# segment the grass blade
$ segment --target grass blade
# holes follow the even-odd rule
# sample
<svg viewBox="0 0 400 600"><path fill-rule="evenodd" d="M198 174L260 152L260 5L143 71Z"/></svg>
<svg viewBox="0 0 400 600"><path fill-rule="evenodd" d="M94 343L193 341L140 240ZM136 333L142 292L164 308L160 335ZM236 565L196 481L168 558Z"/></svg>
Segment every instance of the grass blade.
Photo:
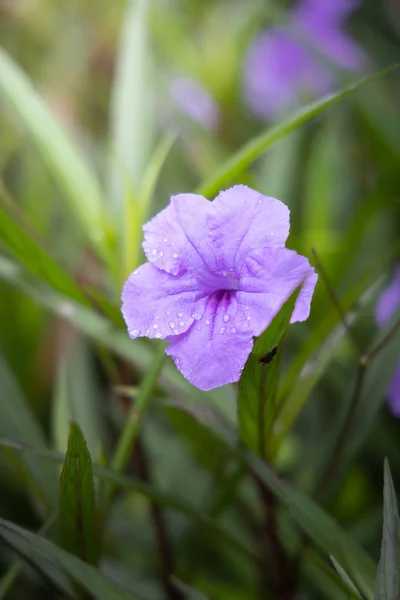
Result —
<svg viewBox="0 0 400 600"><path fill-rule="evenodd" d="M396 64L373 75L361 79L338 92L333 94L329 94L320 100L309 104L297 111L281 123L274 126L267 131L247 142L241 149L228 159L226 163L219 168L216 173L200 185L198 192L207 197L212 197L228 182L232 180L276 142L295 129L321 113L331 106L362 87L398 68L400 65Z"/></svg>
<svg viewBox="0 0 400 600"><path fill-rule="evenodd" d="M30 532L4 519L0 519L0 538L12 548L21 556L28 559L30 564L38 569L42 574L47 576L57 588L67 593L69 597L74 597L65 578L65 572L77 583L98 600L130 600L143 598L143 596L128 594L102 575L95 567L84 562L79 558L68 553L41 536Z"/></svg>
<svg viewBox="0 0 400 600"><path fill-rule="evenodd" d="M4 50L0 49L0 94L4 96L15 110L41 152L48 168L60 187L66 200L88 238L100 257L106 259L106 247L104 241L105 224L100 186L94 174L86 164L79 152L75 149L64 131L51 114L25 74L13 60Z"/></svg>

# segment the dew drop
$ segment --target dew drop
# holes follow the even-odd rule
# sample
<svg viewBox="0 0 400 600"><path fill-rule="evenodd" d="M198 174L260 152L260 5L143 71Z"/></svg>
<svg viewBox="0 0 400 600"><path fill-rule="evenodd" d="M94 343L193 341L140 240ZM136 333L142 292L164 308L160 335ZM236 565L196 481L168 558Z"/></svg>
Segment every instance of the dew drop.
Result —
<svg viewBox="0 0 400 600"><path fill-rule="evenodd" d="M185 323L182 321L180 321L179 324L182 328L183 327Z"/></svg>
<svg viewBox="0 0 400 600"><path fill-rule="evenodd" d="M274 233L272 231L270 234L271 237L274 237Z"/></svg>
<svg viewBox="0 0 400 600"><path fill-rule="evenodd" d="M160 251L159 254L160 257L163 257L164 254L163 251Z"/></svg>
<svg viewBox="0 0 400 600"><path fill-rule="evenodd" d="M225 278L228 274L228 273L225 269L222 273L222 274Z"/></svg>
<svg viewBox="0 0 400 600"><path fill-rule="evenodd" d="M172 320L169 324L172 329L176 328L175 327L175 322L172 322Z"/></svg>
<svg viewBox="0 0 400 600"><path fill-rule="evenodd" d="M246 311L249 310L249 306L245 306L245 309Z"/></svg>
<svg viewBox="0 0 400 600"><path fill-rule="evenodd" d="M237 331L237 329L235 328L233 328L231 329L232 333L236 333Z"/></svg>
<svg viewBox="0 0 400 600"><path fill-rule="evenodd" d="M169 312L168 310L166 313L167 316L170 316L171 314L170 310Z"/></svg>
<svg viewBox="0 0 400 600"><path fill-rule="evenodd" d="M164 238L164 242L168 242L168 238Z"/></svg>
<svg viewBox="0 0 400 600"><path fill-rule="evenodd" d="M192 318L196 320L200 320L202 318L201 315L202 314L200 314L196 312L192 314Z"/></svg>
<svg viewBox="0 0 400 600"><path fill-rule="evenodd" d="M154 329L158 329L158 324L156 323L154 323L153 326Z"/></svg>
<svg viewBox="0 0 400 600"><path fill-rule="evenodd" d="M141 333L140 330L134 329L129 332L131 337L133 338L137 338L140 334Z"/></svg>
<svg viewBox="0 0 400 600"><path fill-rule="evenodd" d="M230 320L230 316L228 315L224 315L223 320L225 322L229 322Z"/></svg>
<svg viewBox="0 0 400 600"><path fill-rule="evenodd" d="M247 316L247 320L249 321L253 318L250 316L251 315Z"/></svg>
<svg viewBox="0 0 400 600"><path fill-rule="evenodd" d="M176 366L179 367L180 365L180 359L178 358L176 358L175 361Z"/></svg>
<svg viewBox="0 0 400 600"><path fill-rule="evenodd" d="M208 325L210 325L210 320L206 319L208 320L205 320L205 324Z"/></svg>
<svg viewBox="0 0 400 600"><path fill-rule="evenodd" d="M173 255L173 258L177 258L178 256L177 252L176 254L175 252Z"/></svg>
<svg viewBox="0 0 400 600"><path fill-rule="evenodd" d="M219 331L221 333L219 334L224 334L226 329L225 327L221 327Z"/></svg>
<svg viewBox="0 0 400 600"><path fill-rule="evenodd" d="M177 314L178 317L182 317L183 315L183 313L181 312Z"/></svg>
<svg viewBox="0 0 400 600"><path fill-rule="evenodd" d="M153 249L151 253L153 256L156 256L158 251L157 249Z"/></svg>
<svg viewBox="0 0 400 600"><path fill-rule="evenodd" d="M174 329L173 332L176 336L177 335L179 334L179 331L176 329Z"/></svg>
<svg viewBox="0 0 400 600"><path fill-rule="evenodd" d="M197 329L199 331L203 328L200 326L198 326Z"/></svg>
<svg viewBox="0 0 400 600"><path fill-rule="evenodd" d="M260 205L262 202L261 198L258 202Z"/></svg>
<svg viewBox="0 0 400 600"><path fill-rule="evenodd" d="M155 336L157 339L161 338L161 333L159 332L158 331L155 335Z"/></svg>

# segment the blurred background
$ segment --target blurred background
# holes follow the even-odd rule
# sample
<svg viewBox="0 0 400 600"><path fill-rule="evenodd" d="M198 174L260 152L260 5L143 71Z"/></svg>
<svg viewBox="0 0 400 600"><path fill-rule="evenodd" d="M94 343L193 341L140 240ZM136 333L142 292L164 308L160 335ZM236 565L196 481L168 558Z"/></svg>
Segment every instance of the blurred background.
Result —
<svg viewBox="0 0 400 600"><path fill-rule="evenodd" d="M156 343L129 340L119 313L121 287L127 275L142 262L140 227L176 193L214 190L213 178L219 167L250 140L284 121L294 110L400 61L400 4L394 0L332 1L159 0L139 2L69 0L0 0L0 442L0 517L37 532L55 509L60 467L56 460L66 449L70 418L80 423L94 462L107 466L133 400L158 348ZM386 403L386 390L400 356L400 341L395 340L368 373L367 383L333 471L328 468L351 397L357 366L357 353L332 301L332 289L346 312L363 353L383 335L375 320L375 307L383 290L391 283L399 257L400 203L400 74L397 70L363 87L278 140L247 169L232 173L221 188L240 182L285 202L291 208L291 234L287 245L314 260L311 249L315 247L330 283L320 277L308 322L291 329L286 341L281 390L282 410L271 438L270 461L276 471L308 496L321 489L322 473L332 474L317 500L378 561L382 523L382 464L387 455L396 484L400 485L400 426L394 406ZM257 544L261 506L251 481L201 423L215 411L233 428L236 422L236 386L203 393L194 389L166 362L127 471L166 494L173 493L216 520L250 548ZM185 515L168 510L143 495L126 492L117 494L103 526L101 570L125 589L140 592L146 598L208 597L224 600L284 597L259 594L257 568L237 550ZM0 541L0 599L63 598L32 568L15 568L14 552ZM310 546L304 554L295 598L348 598L324 553ZM199 594L169 591L162 573L167 568ZM280 527L285 547L297 536L282 510ZM39 452L35 454L11 450L10 439ZM57 528L50 525L48 536L57 542Z"/></svg>

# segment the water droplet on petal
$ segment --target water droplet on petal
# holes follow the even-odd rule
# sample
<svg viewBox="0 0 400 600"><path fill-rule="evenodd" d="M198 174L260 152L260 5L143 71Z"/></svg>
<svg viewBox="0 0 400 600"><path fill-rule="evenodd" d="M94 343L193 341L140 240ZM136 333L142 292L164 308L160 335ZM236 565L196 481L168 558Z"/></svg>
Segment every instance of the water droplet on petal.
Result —
<svg viewBox="0 0 400 600"><path fill-rule="evenodd" d="M168 242L168 238L164 238L164 242Z"/></svg>
<svg viewBox="0 0 400 600"><path fill-rule="evenodd" d="M228 273L225 269L222 273L222 274L225 278L228 274Z"/></svg>
<svg viewBox="0 0 400 600"><path fill-rule="evenodd" d="M205 324L208 325L210 325L210 320L206 319L208 320L205 320Z"/></svg>
<svg viewBox="0 0 400 600"><path fill-rule="evenodd" d="M200 320L202 318L201 314L200 314L196 312L192 314L192 318L196 320Z"/></svg>
<svg viewBox="0 0 400 600"><path fill-rule="evenodd" d="M161 338L161 333L159 332L157 332L155 336L157 339Z"/></svg>
<svg viewBox="0 0 400 600"><path fill-rule="evenodd" d="M176 329L174 329L173 332L176 336L177 335L179 334L179 331Z"/></svg>
<svg viewBox="0 0 400 600"><path fill-rule="evenodd" d="M166 312L167 316L170 316L172 314L170 313L172 312L168 311Z"/></svg>
<svg viewBox="0 0 400 600"><path fill-rule="evenodd" d="M224 315L223 320L225 322L229 322L230 320L230 316L228 315Z"/></svg>
<svg viewBox="0 0 400 600"><path fill-rule="evenodd" d="M200 326L198 326L197 329L199 331L203 328Z"/></svg>
<svg viewBox="0 0 400 600"><path fill-rule="evenodd" d="M156 323L154 323L153 326L154 329L158 329L158 324Z"/></svg>
<svg viewBox="0 0 400 600"><path fill-rule="evenodd" d="M178 256L177 252L176 254L175 252L173 255L173 258L177 258Z"/></svg>
<svg viewBox="0 0 400 600"><path fill-rule="evenodd" d="M249 306L245 306L245 309L246 311L249 310Z"/></svg>
<svg viewBox="0 0 400 600"><path fill-rule="evenodd" d="M237 329L235 328L233 328L231 329L232 333L236 333L237 331Z"/></svg>
<svg viewBox="0 0 400 600"><path fill-rule="evenodd" d="M262 202L261 198L258 202L260 205Z"/></svg>
<svg viewBox="0 0 400 600"><path fill-rule="evenodd" d="M153 256L156 256L158 251L157 249L153 249L151 253Z"/></svg>
<svg viewBox="0 0 400 600"><path fill-rule="evenodd" d="M175 322L172 322L172 320L169 324L172 329L176 328L175 327Z"/></svg>
<svg viewBox="0 0 400 600"><path fill-rule="evenodd" d="M178 317L182 317L183 315L183 313L181 312L177 314Z"/></svg>
<svg viewBox="0 0 400 600"><path fill-rule="evenodd" d="M224 334L226 329L225 327L221 327L219 331L221 333L219 334Z"/></svg>
<svg viewBox="0 0 400 600"><path fill-rule="evenodd" d="M129 333L132 338L137 338L140 334L141 333L140 330L134 329L135 330L131 330Z"/></svg>
<svg viewBox="0 0 400 600"><path fill-rule="evenodd" d="M160 251L159 254L160 257L162 257L164 253L162 252L164 251Z"/></svg>
<svg viewBox="0 0 400 600"><path fill-rule="evenodd" d="M183 321L180 321L179 324L182 328L185 324Z"/></svg>
<svg viewBox="0 0 400 600"><path fill-rule="evenodd" d="M178 358L176 358L175 361L176 366L179 367L180 365L180 359Z"/></svg>
<svg viewBox="0 0 400 600"><path fill-rule="evenodd" d="M272 231L270 234L271 237L274 237L274 233Z"/></svg>
<svg viewBox="0 0 400 600"><path fill-rule="evenodd" d="M253 318L250 316L251 315L247 316L247 320L249 321Z"/></svg>

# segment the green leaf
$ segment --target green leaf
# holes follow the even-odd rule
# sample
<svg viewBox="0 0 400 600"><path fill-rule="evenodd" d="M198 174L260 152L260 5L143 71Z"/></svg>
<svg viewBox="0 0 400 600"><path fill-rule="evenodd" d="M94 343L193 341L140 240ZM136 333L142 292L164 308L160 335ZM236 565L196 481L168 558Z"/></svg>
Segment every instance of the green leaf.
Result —
<svg viewBox="0 0 400 600"><path fill-rule="evenodd" d="M384 467L384 498L383 521L383 532L381 554L378 569L375 591L375 600L399 600L400 596L400 525L395 491L388 461L385 458Z"/></svg>
<svg viewBox="0 0 400 600"><path fill-rule="evenodd" d="M0 49L0 96L4 96L15 110L40 150L51 173L59 185L66 201L70 207L88 238L100 257L106 259L106 249L104 237L105 229L105 222L102 203L102 196L99 184L93 172L89 169L80 153L75 149L65 133L45 105L25 74L13 60L4 50Z"/></svg>
<svg viewBox="0 0 400 600"><path fill-rule="evenodd" d="M88 304L88 300L77 283L74 281L73 277L63 270L51 256L30 236L24 231L22 227L11 218L4 210L0 209L0 238L1 242L7 249L27 270L47 283L56 290L84 304Z"/></svg>
<svg viewBox="0 0 400 600"><path fill-rule="evenodd" d="M126 193L124 179L133 190L134 196L138 197L142 182L144 173L149 161L153 138L154 116L151 111L150 74L150 58L148 20L150 4L149 0L129 0L127 4L127 11L123 18L123 29L117 56L115 76L112 91L111 114L111 141L112 151L115 155L111 171L111 196L121 208L124 204L124 200Z"/></svg>
<svg viewBox="0 0 400 600"><path fill-rule="evenodd" d="M286 333L299 291L299 287L289 298L264 332L255 340L253 349L246 363L239 382L238 411L239 437L242 441L255 453L265 458L267 447L267 440L277 412L276 397L280 368L280 356L282 340Z"/></svg>
<svg viewBox="0 0 400 600"><path fill-rule="evenodd" d="M231 532L211 519L208 515L200 513L197 508L190 503L176 495L163 492L151 485L127 476L122 475L112 470L94 465L93 470L94 476L103 481L111 483L117 488L132 492L136 495L142 496L157 502L169 509L175 511L193 519L213 533L226 541L229 546L235 548L251 561L256 558L251 549L247 548L240 539L230 533ZM37 450L9 439L0 438L0 448L12 449L15 452L26 453L37 459L40 458L50 460L57 463L63 463L63 456L59 453L52 450Z"/></svg>
<svg viewBox="0 0 400 600"><path fill-rule="evenodd" d="M66 573L97 600L125 600L144 599L143 595L135 594L133 597L106 578L94 567L63 550L53 543L38 535L30 532L4 519L0 519L0 538L23 557L28 559L30 564L35 567L59 589L71 597L75 597L65 577Z"/></svg>
<svg viewBox="0 0 400 600"><path fill-rule="evenodd" d="M350 594L350 598L356 598L362 600L362 598L359 592L354 584L346 572L343 568L333 556L330 556L333 566L348 589Z"/></svg>
<svg viewBox="0 0 400 600"><path fill-rule="evenodd" d="M336 93L328 95L320 100L309 104L297 111L281 123L274 126L265 132L246 143L241 149L228 159L226 163L221 166L214 175L201 184L198 190L199 193L208 197L212 197L221 189L224 184L233 179L276 142L298 127L321 113L328 108L365 85L385 75L393 70L398 68L400 65L394 65L371 76L362 79L346 87L342 90Z"/></svg>
<svg viewBox="0 0 400 600"><path fill-rule="evenodd" d="M70 421L76 422L82 431L88 446L89 451L94 459L98 458L101 452L102 436L102 424L101 419L102 407L99 401L101 394L95 371L91 353L85 340L79 335L65 354L59 367L52 413L52 429L54 444L60 451L65 452L69 435Z"/></svg>
<svg viewBox="0 0 400 600"><path fill-rule="evenodd" d="M24 443L36 448L45 450L47 446L44 435L36 418L5 359L0 351L0 379L1 383L0 404L0 436L5 436ZM21 476L25 485L42 504L47 508L55 505L58 495L56 470L49 465L39 465L32 456L16 456L13 451L8 451L7 456L12 465Z"/></svg>
<svg viewBox="0 0 400 600"><path fill-rule="evenodd" d="M86 562L96 566L99 556L100 544L97 518L92 466L92 461L82 432L76 423L71 422L67 451L61 477L60 504L60 529L62 545L65 550L79 557Z"/></svg>

